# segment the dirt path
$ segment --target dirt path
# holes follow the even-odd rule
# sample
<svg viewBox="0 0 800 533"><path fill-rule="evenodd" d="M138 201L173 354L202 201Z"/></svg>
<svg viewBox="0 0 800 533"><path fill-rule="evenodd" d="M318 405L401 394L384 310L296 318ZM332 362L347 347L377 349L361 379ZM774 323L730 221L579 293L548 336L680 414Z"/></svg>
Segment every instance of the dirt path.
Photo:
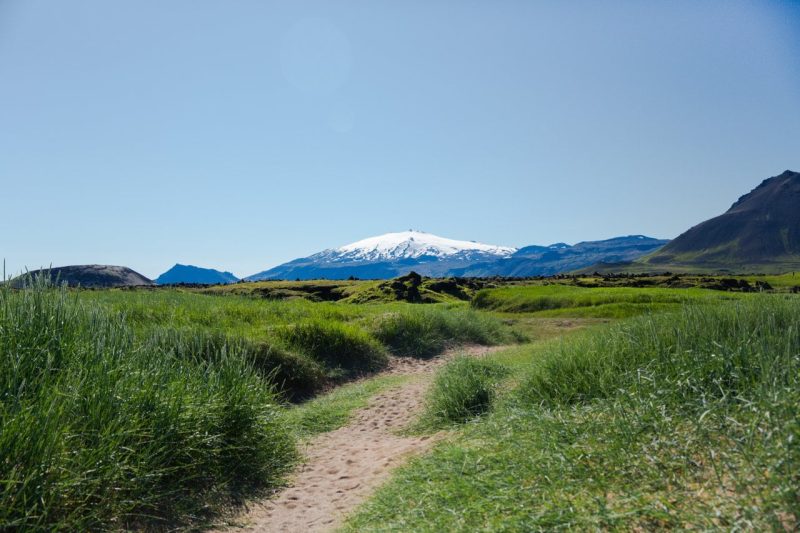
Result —
<svg viewBox="0 0 800 533"><path fill-rule="evenodd" d="M362 502L388 477L392 470L414 455L426 450L436 439L428 436L414 437L399 436L395 433L418 415L431 377L435 370L456 353L467 353L474 356L483 355L494 349L485 347L460 348L430 360L393 358L389 373L416 376L411 381L373 397L368 406L356 412L352 420L346 426L318 436L307 443L304 450L306 461L298 470L289 487L267 500L252 505L246 514L235 519L238 526L232 526L226 531L311 532L331 531L341 525L345 517Z"/></svg>

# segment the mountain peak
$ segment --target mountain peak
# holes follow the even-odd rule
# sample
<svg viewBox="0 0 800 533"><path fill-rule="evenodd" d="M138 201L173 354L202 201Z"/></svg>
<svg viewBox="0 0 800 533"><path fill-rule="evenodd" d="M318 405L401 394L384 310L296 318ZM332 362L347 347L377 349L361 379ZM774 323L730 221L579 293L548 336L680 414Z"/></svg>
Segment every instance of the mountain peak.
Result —
<svg viewBox="0 0 800 533"><path fill-rule="evenodd" d="M400 232L388 233L382 235L371 237L342 246L332 252L345 256L349 259L367 260L417 258L427 256L441 258L462 253L477 252L491 255L504 256L512 254L516 249L511 247L497 246L471 241L464 241L446 238L414 229Z"/></svg>
<svg viewBox="0 0 800 533"><path fill-rule="evenodd" d="M239 279L231 273L226 271L224 272L208 268L203 268L192 265L176 263L173 267L159 276L155 281L158 285L184 283L211 284L218 284L235 283Z"/></svg>
<svg viewBox="0 0 800 533"><path fill-rule="evenodd" d="M793 270L800 262L800 173L787 170L779 175L766 179L751 191L740 198L723 214L696 225L675 239L645 261L657 265L682 265L732 269L765 268Z"/></svg>

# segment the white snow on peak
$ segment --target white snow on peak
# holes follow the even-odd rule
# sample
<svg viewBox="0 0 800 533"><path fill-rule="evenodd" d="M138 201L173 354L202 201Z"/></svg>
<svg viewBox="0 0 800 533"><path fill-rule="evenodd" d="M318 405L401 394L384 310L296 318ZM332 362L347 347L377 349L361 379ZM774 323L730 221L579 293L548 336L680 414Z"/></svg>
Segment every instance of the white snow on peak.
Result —
<svg viewBox="0 0 800 533"><path fill-rule="evenodd" d="M501 256L511 255L517 249L510 247L498 246L469 241L454 240L415 230L409 230L404 232L390 233L365 239L343 246L335 250L336 253L345 255L349 258L373 260L381 259L416 258L423 256L445 257L465 252L477 252Z"/></svg>

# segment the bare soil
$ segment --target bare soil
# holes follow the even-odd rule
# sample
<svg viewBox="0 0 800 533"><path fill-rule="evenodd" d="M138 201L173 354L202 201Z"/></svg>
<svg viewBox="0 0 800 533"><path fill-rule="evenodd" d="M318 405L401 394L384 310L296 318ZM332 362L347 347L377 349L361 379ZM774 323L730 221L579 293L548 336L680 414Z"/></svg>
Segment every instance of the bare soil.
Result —
<svg viewBox="0 0 800 533"><path fill-rule="evenodd" d="M352 419L346 426L318 436L305 444L305 462L298 470L288 487L266 500L250 504L249 509L225 527L225 531L321 532L334 530L342 524L345 517L369 496L390 474L397 467L413 456L424 452L437 440L438 436L402 436L397 433L412 421L422 410L425 392L436 369L458 352L480 357L497 348L479 347L475 346L451 351L432 359L393 358L388 373L415 376L412 380L375 396L366 407L356 412Z"/></svg>

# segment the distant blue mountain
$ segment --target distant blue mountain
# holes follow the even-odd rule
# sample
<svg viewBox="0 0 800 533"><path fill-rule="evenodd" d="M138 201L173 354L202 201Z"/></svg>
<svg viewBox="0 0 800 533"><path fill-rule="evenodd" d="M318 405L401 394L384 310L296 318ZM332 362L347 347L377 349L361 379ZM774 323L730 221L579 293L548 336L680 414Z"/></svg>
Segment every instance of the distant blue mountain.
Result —
<svg viewBox="0 0 800 533"><path fill-rule="evenodd" d="M240 280L236 276L229 272L223 272L213 269L204 268L188 265L177 264L162 274L155 280L156 284L162 285L183 283L204 284L223 284L234 283Z"/></svg>
<svg viewBox="0 0 800 533"><path fill-rule="evenodd" d="M527 246L519 249L511 256L488 262L476 263L465 268L454 270L451 275L481 277L494 276L519 277L546 276L569 272L601 263L612 263L629 262L659 249L670 241L638 235L632 235L597 241L586 241L571 246L564 243L558 243L548 246Z"/></svg>
<svg viewBox="0 0 800 533"><path fill-rule="evenodd" d="M523 277L564 273L600 263L631 261L656 250L668 242L639 235L619 237L602 241L582 242L573 246L563 243L557 243L547 246L528 246L518 249L466 241L458 241L412 230L369 238L335 249L329 249L307 257L294 260L248 277L249 281L276 279L346 279L350 276L365 279L386 279L404 275L411 271L431 277L466 276L478 277L507 276Z"/></svg>

